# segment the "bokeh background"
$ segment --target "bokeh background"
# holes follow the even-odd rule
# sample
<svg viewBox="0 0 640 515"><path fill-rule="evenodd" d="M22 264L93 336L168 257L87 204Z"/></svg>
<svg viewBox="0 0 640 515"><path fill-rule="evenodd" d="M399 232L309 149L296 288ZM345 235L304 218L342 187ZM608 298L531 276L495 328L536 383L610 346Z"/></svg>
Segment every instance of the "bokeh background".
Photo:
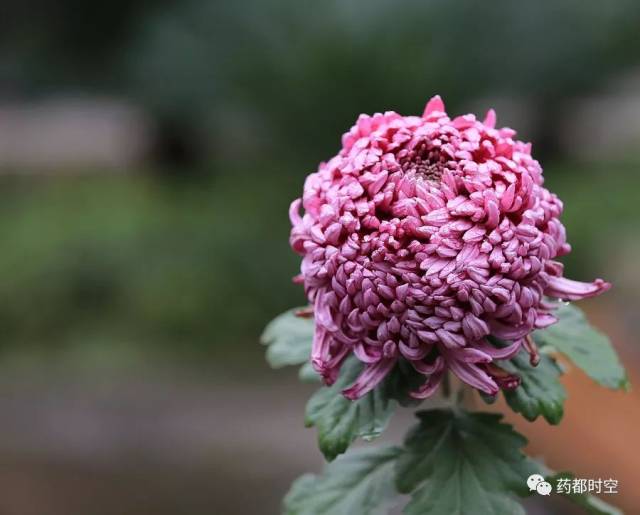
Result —
<svg viewBox="0 0 640 515"><path fill-rule="evenodd" d="M403 114L420 113L430 95L441 93L450 113L497 111L499 124L517 128L521 138L534 142L534 154L544 165L547 184L565 200L565 221L574 252L565 259L568 275L576 279L608 278L616 287L603 298L582 304L597 325L610 333L636 385L639 375L640 208L640 3L634 1L567 0L563 2L335 0L311 3L298 1L114 0L110 2L3 0L0 13L0 513L8 515L272 514L293 477L322 466L313 431L302 428L302 411L310 389L297 384L294 371L268 371L257 336L270 317L305 300L291 280L299 260L288 248L288 204L300 193L305 175L337 151L340 136L361 112L395 110ZM564 423L558 428L508 417L533 440L530 451L557 469L573 469L579 478L618 478L620 494L607 498L632 513L640 513L638 486L640 402L638 394L605 392L572 369L564 380L570 391ZM568 506L531 500L531 513L568 513ZM397 441L412 416L404 413L388 436Z"/></svg>

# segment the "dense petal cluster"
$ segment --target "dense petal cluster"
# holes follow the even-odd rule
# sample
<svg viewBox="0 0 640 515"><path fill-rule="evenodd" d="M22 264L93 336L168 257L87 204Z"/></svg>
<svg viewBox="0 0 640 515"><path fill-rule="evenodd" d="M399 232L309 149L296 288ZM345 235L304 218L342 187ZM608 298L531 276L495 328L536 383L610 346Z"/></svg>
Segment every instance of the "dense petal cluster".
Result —
<svg viewBox="0 0 640 515"><path fill-rule="evenodd" d="M311 363L327 384L334 382L346 357L353 354L366 365L355 383L342 393L350 399L358 398L372 389L391 371L398 359L405 359L427 378L421 388L411 394L423 399L435 392L445 372L450 371L466 383L492 396L502 388L517 388L519 379L504 373L492 361L510 358L524 346L535 364L536 354L529 335L533 330L554 324L553 305L545 297L574 300L599 294L610 287L606 282L581 283L563 278L563 267L555 258L570 251L560 219L563 203L544 187L541 166L531 155L531 146L515 139L513 129L495 129L495 114L491 109L482 122L470 114L450 119L439 96L430 99L422 116L402 116L394 112L360 116L353 128L343 136L341 151L306 179L303 197L291 203L291 247L303 257L298 281L304 284L316 324ZM490 336L508 342L507 346L496 346Z"/></svg>

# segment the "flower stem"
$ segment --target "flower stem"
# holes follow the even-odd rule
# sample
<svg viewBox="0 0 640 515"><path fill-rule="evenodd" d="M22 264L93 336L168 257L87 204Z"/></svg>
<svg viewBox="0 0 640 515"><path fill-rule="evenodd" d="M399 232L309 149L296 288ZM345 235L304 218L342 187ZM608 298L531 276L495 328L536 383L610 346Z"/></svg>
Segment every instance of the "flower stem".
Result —
<svg viewBox="0 0 640 515"><path fill-rule="evenodd" d="M443 398L448 401L450 401L451 393L451 389L449 373L445 372L442 383Z"/></svg>

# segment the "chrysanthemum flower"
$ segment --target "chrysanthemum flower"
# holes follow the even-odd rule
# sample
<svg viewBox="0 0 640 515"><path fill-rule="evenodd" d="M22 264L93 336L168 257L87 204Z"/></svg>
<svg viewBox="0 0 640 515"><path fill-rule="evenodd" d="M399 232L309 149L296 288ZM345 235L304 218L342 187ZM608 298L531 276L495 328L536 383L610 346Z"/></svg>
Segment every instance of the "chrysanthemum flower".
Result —
<svg viewBox="0 0 640 515"><path fill-rule="evenodd" d="M342 393L353 400L373 389L402 358L428 379L412 396L423 399L434 393L447 369L466 383L490 395L518 385L518 380L498 368L492 361L511 358L524 346L535 363L536 355L529 333L554 323L552 298L575 300L596 295L611 287L601 279L588 284L563 278L563 265L554 259L571 251L560 220L562 201L543 187L542 167L531 155L531 145L514 139L515 132L508 128L495 129L495 113L491 109L482 122L470 114L450 119L439 96L430 99L422 116L402 116L394 112L360 117L350 131L342 137L342 150L306 179L303 197L291 203L291 247L303 257L299 281L303 283L315 317L315 334L311 357L313 366L328 385L334 382L345 359L353 353L365 366L355 383ZM489 336L508 342L507 346L495 346Z"/></svg>

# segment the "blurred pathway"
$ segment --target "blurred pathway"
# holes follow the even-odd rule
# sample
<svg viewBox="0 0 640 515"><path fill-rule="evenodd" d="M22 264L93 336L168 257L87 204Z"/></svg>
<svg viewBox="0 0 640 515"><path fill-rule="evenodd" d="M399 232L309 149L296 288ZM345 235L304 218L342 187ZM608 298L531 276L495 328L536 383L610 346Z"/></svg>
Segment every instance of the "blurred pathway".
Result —
<svg viewBox="0 0 640 515"><path fill-rule="evenodd" d="M323 460L316 448L315 430L303 428L303 407L314 386L298 384L295 371L270 372L260 365L215 370L164 368L149 363L107 372L52 365L19 368L3 361L0 386L0 515L266 515L279 513L280 500L293 479L304 472L320 470ZM640 425L640 394L607 391L594 384L577 370L570 370L564 381L569 392L563 424L556 428L541 421L531 424L512 414L507 417L532 441L530 453L544 457L552 468L570 469L583 478L612 477L620 480L620 495L609 499L625 508L628 513L640 513L640 497L635 486L640 457L637 429ZM635 385L640 384L638 353L630 344L630 336L606 321L606 312L598 325L613 328L612 334ZM398 443L412 420L411 411L403 410L382 439ZM530 513L551 515L549 500L531 499L528 508ZM569 508L560 504L557 513L570 514ZM491 409L503 409L502 401Z"/></svg>

